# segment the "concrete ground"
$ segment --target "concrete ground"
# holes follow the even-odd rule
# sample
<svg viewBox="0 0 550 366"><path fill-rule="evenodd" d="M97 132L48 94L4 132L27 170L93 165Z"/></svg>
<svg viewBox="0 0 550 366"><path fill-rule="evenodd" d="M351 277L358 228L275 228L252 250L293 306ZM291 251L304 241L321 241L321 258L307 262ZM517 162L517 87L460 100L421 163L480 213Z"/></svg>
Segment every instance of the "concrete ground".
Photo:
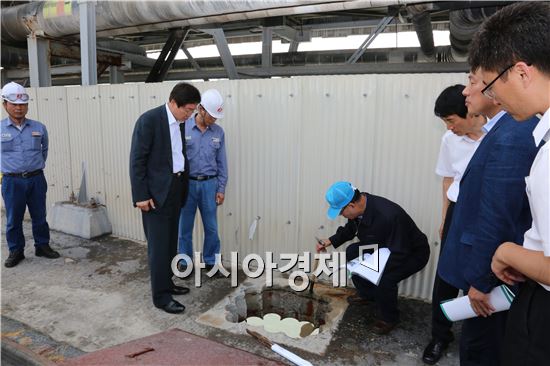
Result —
<svg viewBox="0 0 550 366"><path fill-rule="evenodd" d="M35 257L30 223L26 221L24 227L27 240L26 259L13 269L4 268L3 263L8 254L3 227L1 251L2 258L1 287L2 338L14 341L51 360L57 362L174 328L178 328L236 348L248 351L281 362L285 361L247 335L237 335L196 322L197 317L233 291L228 278L204 278L202 287L194 289L192 280L179 280L175 283L192 287L190 294L175 297L187 307L183 314L171 315L154 308L151 301L145 244L109 236L94 240L87 240L58 232L51 231L51 244L63 257L53 260ZM430 339L430 304L410 299L400 299L402 321L398 328L386 336L379 336L369 331L373 321L373 308L368 305L348 307L324 356L290 348L294 352L315 365L424 365L420 359L424 347ZM438 365L458 365L458 347L455 341ZM241 274L239 284L245 278Z"/></svg>

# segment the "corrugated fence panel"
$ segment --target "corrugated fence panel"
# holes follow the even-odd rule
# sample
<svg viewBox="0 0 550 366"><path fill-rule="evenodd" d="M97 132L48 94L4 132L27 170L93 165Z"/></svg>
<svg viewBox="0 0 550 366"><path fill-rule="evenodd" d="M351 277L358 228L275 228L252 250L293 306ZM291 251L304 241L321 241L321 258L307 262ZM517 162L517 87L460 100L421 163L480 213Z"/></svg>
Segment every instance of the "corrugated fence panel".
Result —
<svg viewBox="0 0 550 366"><path fill-rule="evenodd" d="M467 81L464 74L414 74L410 75L370 75L303 77L265 80L228 80L194 84L202 91L213 87L219 89L225 99L225 118L218 123L225 129L229 168L229 183L226 190L226 201L218 211L222 253L227 260L231 251L238 251L241 261L247 254L256 253L263 257L266 251L272 251L276 260L281 253L300 253L314 250L314 236L329 237L344 220L331 221L326 218L325 190L336 180L349 180L363 190L389 198L404 207L427 236L432 247L431 261L422 272L404 282L400 288L400 294L429 299L439 250L438 231L441 213L441 181L434 172L441 137L445 130L443 123L433 115L433 105L437 96L446 86ZM80 182L82 161L87 162L88 194L107 206L115 235L144 240L140 214L132 206L128 170L128 162L131 136L136 119L143 112L166 102L174 82L151 84L104 85L91 87L43 88L30 104L31 116L46 123L50 131L51 146L47 174L54 188L49 199L63 200L71 184L77 192ZM202 250L203 231L197 216L194 234L194 249ZM249 241L249 226L260 216L254 238Z"/></svg>
<svg viewBox="0 0 550 366"><path fill-rule="evenodd" d="M104 157L105 194L109 217L113 227L113 234L133 239L144 240L140 212L131 205L131 188L129 176L129 154L133 129L135 122L140 114L138 84L128 85L100 85L99 92L101 97L100 120L102 133L102 143L104 150Z"/></svg>
<svg viewBox="0 0 550 366"><path fill-rule="evenodd" d="M239 141L231 148L229 157L232 170L228 195L234 194L238 203L233 210L238 217L239 252L244 256L248 253L257 253L263 257L266 251L273 251L276 259L283 252L296 252L297 213L296 208L300 161L300 121L296 120L302 106L299 102L298 91L299 81L294 79L276 79L269 82L262 80L245 80L240 82L238 100L234 101L239 111L238 121L225 120L228 135L240 134ZM252 240L249 239L249 227L259 216L258 223Z"/></svg>
<svg viewBox="0 0 550 366"><path fill-rule="evenodd" d="M69 130L71 153L72 178L75 188L75 193L78 195L82 178L83 165L86 172L86 186L88 199L93 198L101 204L105 204L104 150L105 152L101 119L101 111L99 91L98 86L88 86L84 87L71 87L67 88L67 97Z"/></svg>
<svg viewBox="0 0 550 366"><path fill-rule="evenodd" d="M40 121L46 125L49 137L49 152L45 172L48 184L47 205L49 206L58 201L65 201L69 199L70 195L74 188L70 172L71 170L71 157L68 116L67 113L67 89L63 87L37 88L37 112L40 117Z"/></svg>

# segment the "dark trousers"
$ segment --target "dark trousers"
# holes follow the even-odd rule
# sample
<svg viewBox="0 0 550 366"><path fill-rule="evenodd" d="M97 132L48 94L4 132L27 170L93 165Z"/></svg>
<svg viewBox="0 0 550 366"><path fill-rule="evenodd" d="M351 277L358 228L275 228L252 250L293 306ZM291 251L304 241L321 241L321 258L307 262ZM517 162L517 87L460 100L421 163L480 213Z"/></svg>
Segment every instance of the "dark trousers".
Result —
<svg viewBox="0 0 550 366"><path fill-rule="evenodd" d="M37 175L25 178L21 177L3 176L2 185L2 194L4 201L6 213L6 239L10 252L23 250L25 246L25 241L22 224L26 208L28 207L32 222L32 230L35 243L35 246L48 245L50 240L49 226L46 220L46 201L47 183L43 173Z"/></svg>
<svg viewBox="0 0 550 366"><path fill-rule="evenodd" d="M443 301L455 298L458 296L459 290L446 282L440 278L436 271L432 296L432 338L448 343L454 339L451 329L453 323L446 318L441 309L440 305ZM450 201L446 214L442 232L440 255L443 251L447 234L451 223L455 203Z"/></svg>
<svg viewBox="0 0 550 366"><path fill-rule="evenodd" d="M508 313L502 356L502 366L545 366L550 364L550 291L546 290L536 282L529 280L521 285L519 293L516 297Z"/></svg>
<svg viewBox="0 0 550 366"><path fill-rule="evenodd" d="M398 299L398 283L404 279L421 270L426 264L429 258L429 250L425 251L414 252L406 255L395 253L391 253L383 273L378 286L359 276L353 275L352 280L360 296L367 299L371 299L376 302L378 315L382 320L391 323L395 323L399 321ZM346 251L346 259L351 260L359 256L359 248L363 243L359 242L349 245Z"/></svg>
<svg viewBox="0 0 550 366"><path fill-rule="evenodd" d="M500 358L505 327L506 322L507 312L498 312L486 317L477 317L464 320L462 328L462 332L460 340L460 366L501 366Z"/></svg>
<svg viewBox="0 0 550 366"><path fill-rule="evenodd" d="M150 272L153 302L155 306L162 307L169 303L172 299L171 291L174 286L172 279L171 261L177 254L178 232L179 214L181 209L182 197L184 193L184 180L183 176L177 177L173 176L170 190L163 206L147 212L142 212L142 217L144 230L148 245L148 257Z"/></svg>

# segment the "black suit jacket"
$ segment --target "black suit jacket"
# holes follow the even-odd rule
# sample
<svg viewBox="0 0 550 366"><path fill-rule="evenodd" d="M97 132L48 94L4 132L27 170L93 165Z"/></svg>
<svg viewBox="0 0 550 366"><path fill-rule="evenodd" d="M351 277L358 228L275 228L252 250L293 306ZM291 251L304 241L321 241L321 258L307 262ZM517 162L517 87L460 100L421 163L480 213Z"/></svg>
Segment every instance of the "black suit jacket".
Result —
<svg viewBox="0 0 550 366"><path fill-rule="evenodd" d="M130 155L130 174L133 204L153 198L156 207L162 207L166 201L173 177L173 166L170 133L167 114L165 104L141 114L135 125L132 139ZM186 124L182 123L180 129L182 136L183 153L185 161L184 178L184 193L181 205L184 205L187 195L189 178L188 174L189 168L186 152L184 133Z"/></svg>
<svg viewBox="0 0 550 366"><path fill-rule="evenodd" d="M332 245L336 248L347 241L353 239L356 235L362 244L377 244L381 247L387 247L391 252L393 257L405 258L413 253L417 255L429 257L429 246L426 235L421 232L410 216L406 213L404 209L397 204L383 197L372 195L367 193L366 209L362 217L354 220L348 220L347 224L338 228L336 233L330 239Z"/></svg>

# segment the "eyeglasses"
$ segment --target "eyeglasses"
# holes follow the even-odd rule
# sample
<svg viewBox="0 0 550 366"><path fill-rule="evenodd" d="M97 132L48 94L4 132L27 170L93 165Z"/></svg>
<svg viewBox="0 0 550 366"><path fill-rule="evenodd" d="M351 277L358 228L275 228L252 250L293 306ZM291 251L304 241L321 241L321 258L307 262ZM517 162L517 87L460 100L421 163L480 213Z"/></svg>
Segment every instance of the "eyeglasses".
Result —
<svg viewBox="0 0 550 366"><path fill-rule="evenodd" d="M30 99L28 94L24 93L22 94L10 93L12 94L2 95L2 97L3 99L8 101L14 103L18 101L26 102Z"/></svg>
<svg viewBox="0 0 550 366"><path fill-rule="evenodd" d="M501 77L510 69L516 64L512 64L506 68L500 73L499 73L497 77L488 84L481 92L482 94L491 99L495 99L496 95L492 89L493 84Z"/></svg>

